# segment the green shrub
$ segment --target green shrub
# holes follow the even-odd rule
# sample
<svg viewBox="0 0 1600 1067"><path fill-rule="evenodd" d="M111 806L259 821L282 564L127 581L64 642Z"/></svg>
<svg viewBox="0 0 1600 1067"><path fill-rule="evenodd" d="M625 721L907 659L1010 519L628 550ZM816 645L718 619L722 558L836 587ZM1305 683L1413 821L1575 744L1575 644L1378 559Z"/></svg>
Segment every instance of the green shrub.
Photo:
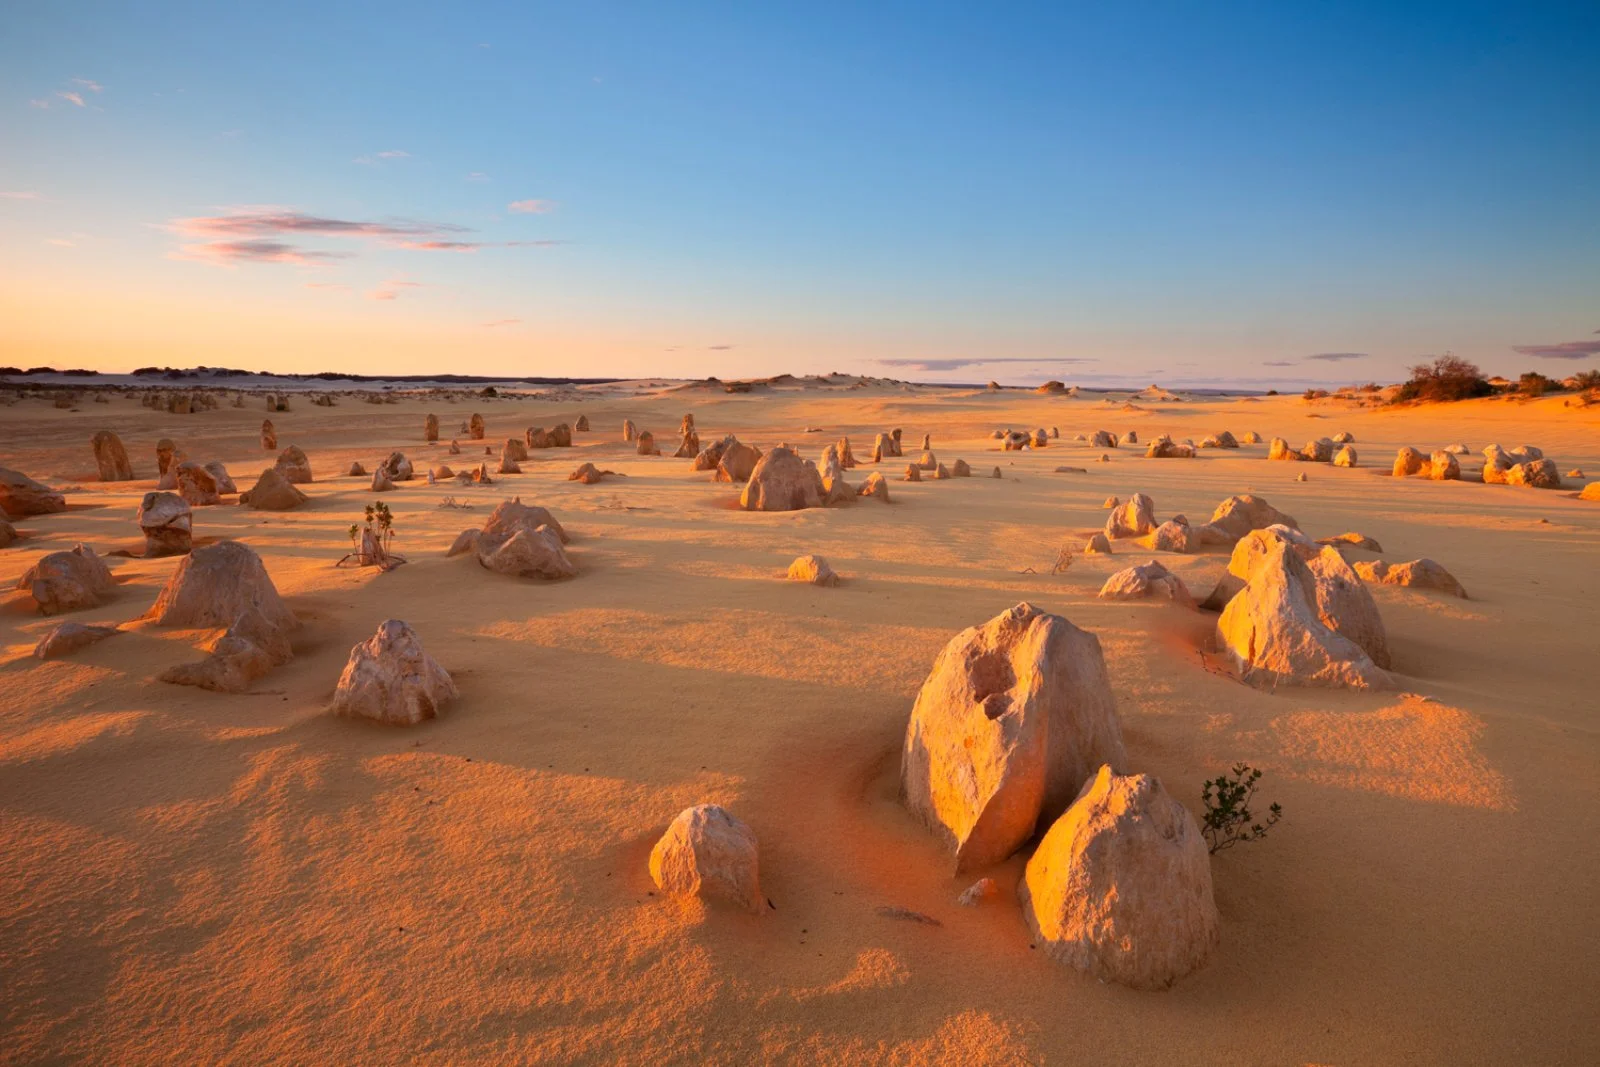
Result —
<svg viewBox="0 0 1600 1067"><path fill-rule="evenodd" d="M1282 818L1282 807L1276 803L1270 804L1268 816L1264 822L1255 822L1249 806L1254 797L1262 772L1240 762L1232 768L1233 778L1223 775L1205 782L1202 797L1204 808L1203 833L1212 854L1241 842L1258 840L1265 837L1268 829Z"/></svg>

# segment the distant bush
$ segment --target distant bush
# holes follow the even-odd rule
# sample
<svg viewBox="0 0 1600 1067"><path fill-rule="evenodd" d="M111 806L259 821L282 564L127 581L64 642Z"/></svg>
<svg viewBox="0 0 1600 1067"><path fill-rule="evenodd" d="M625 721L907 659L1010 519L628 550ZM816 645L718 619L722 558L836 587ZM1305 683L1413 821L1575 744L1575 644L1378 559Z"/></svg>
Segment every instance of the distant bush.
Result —
<svg viewBox="0 0 1600 1067"><path fill-rule="evenodd" d="M1308 388L1303 395L1303 398L1308 401L1324 398L1329 395L1328 391L1324 389L1314 388Z"/></svg>
<svg viewBox="0 0 1600 1067"><path fill-rule="evenodd" d="M1381 386L1375 382L1369 382L1356 387L1356 391L1366 393L1376 393L1381 391Z"/></svg>
<svg viewBox="0 0 1600 1067"><path fill-rule="evenodd" d="M1269 389L1266 393L1267 396L1275 396L1279 395L1278 390L1274 389Z"/></svg>
<svg viewBox="0 0 1600 1067"><path fill-rule="evenodd" d="M1518 392L1529 397L1539 397L1550 391L1556 391L1560 390L1560 384L1538 372L1526 372L1519 377Z"/></svg>
<svg viewBox="0 0 1600 1067"><path fill-rule="evenodd" d="M1491 395L1493 390L1476 365L1453 355L1445 355L1434 360L1432 364L1420 364L1411 368L1411 378L1402 385L1395 398L1396 403L1416 400L1427 402L1448 402Z"/></svg>
<svg viewBox="0 0 1600 1067"><path fill-rule="evenodd" d="M1574 376L1576 388L1582 390L1600 389L1600 370L1589 370L1580 372Z"/></svg>
<svg viewBox="0 0 1600 1067"><path fill-rule="evenodd" d="M1203 833L1212 854L1241 842L1258 840L1265 837L1268 829L1282 818L1282 808L1277 802L1270 805L1269 814L1264 822L1255 822L1249 807L1263 773L1241 762L1232 768L1233 778L1221 775L1204 783L1202 798L1204 807Z"/></svg>

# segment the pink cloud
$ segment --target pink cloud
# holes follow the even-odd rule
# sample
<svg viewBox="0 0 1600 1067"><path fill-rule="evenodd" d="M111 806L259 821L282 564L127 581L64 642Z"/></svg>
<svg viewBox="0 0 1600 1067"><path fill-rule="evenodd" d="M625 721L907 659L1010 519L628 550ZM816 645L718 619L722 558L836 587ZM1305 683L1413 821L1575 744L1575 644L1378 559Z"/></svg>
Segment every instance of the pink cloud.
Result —
<svg viewBox="0 0 1600 1067"><path fill-rule="evenodd" d="M486 328L495 328L521 324L523 320L516 318L503 319L487 322L480 324Z"/></svg>
<svg viewBox="0 0 1600 1067"><path fill-rule="evenodd" d="M367 293L368 298L377 301L392 301L398 298L400 290L423 287L423 283L400 279L391 279L383 282L376 288Z"/></svg>
<svg viewBox="0 0 1600 1067"><path fill-rule="evenodd" d="M99 93L103 91L103 86L92 79L78 78L72 78L71 83L77 85L95 93Z"/></svg>
<svg viewBox="0 0 1600 1067"><path fill-rule="evenodd" d="M21 200L34 201L43 199L39 193L31 191L0 191L0 199Z"/></svg>
<svg viewBox="0 0 1600 1067"><path fill-rule="evenodd" d="M556 207L553 201L538 199L526 199L518 201L511 202L506 209L512 214L541 214L550 213Z"/></svg>
<svg viewBox="0 0 1600 1067"><path fill-rule="evenodd" d="M55 93L56 96L72 103L78 107L82 108L87 106L82 96L78 92L67 90L57 90Z"/></svg>
<svg viewBox="0 0 1600 1067"><path fill-rule="evenodd" d="M182 246L175 258L195 260L230 267L242 262L285 264L300 266L313 266L348 257L348 253L329 252L302 248L280 241L268 239L247 239L243 240L194 243Z"/></svg>

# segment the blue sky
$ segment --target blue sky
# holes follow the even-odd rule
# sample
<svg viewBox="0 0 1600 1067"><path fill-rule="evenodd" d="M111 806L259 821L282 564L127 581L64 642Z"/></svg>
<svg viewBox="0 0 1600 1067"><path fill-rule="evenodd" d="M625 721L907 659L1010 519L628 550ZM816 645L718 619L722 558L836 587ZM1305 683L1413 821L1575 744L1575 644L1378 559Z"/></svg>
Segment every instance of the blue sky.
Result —
<svg viewBox="0 0 1600 1067"><path fill-rule="evenodd" d="M1329 381L1391 380L1417 359L1450 349L1494 371L1564 373L1600 365L1600 4L562 4L400 4L104 4L5 6L0 26L0 361L124 369L147 363L303 370L720 376L841 370L932 380Z"/></svg>

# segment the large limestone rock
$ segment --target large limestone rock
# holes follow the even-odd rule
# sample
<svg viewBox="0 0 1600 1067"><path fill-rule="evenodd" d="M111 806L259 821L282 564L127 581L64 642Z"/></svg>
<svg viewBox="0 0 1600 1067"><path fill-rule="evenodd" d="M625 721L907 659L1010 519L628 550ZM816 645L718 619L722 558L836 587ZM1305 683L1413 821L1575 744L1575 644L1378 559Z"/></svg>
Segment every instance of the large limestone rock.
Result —
<svg viewBox="0 0 1600 1067"><path fill-rule="evenodd" d="M1156 527L1152 499L1144 493L1135 493L1125 502L1113 509L1106 522L1104 529L1106 536L1111 539L1141 536L1152 532Z"/></svg>
<svg viewBox="0 0 1600 1067"><path fill-rule="evenodd" d="M167 475L172 468L182 459L182 454L171 439L162 438L158 440L156 448L158 477Z"/></svg>
<svg viewBox="0 0 1600 1067"><path fill-rule="evenodd" d="M1270 442L1267 458L1272 460L1296 461L1303 458L1300 454L1291 449L1286 440L1280 437L1273 437Z"/></svg>
<svg viewBox="0 0 1600 1067"><path fill-rule="evenodd" d="M486 547L492 550L511 538L516 532L524 530L531 531L547 525L555 534L561 544L569 543L570 539L560 522L543 506L522 504L519 496L498 505L481 530Z"/></svg>
<svg viewBox="0 0 1600 1067"><path fill-rule="evenodd" d="M486 431L484 420L480 414L475 413L471 415L468 426L469 437L474 440L484 440Z"/></svg>
<svg viewBox="0 0 1600 1067"><path fill-rule="evenodd" d="M1409 446L1398 449L1392 469L1392 476L1397 477L1403 477L1421 474L1428 468L1428 462L1421 452Z"/></svg>
<svg viewBox="0 0 1600 1067"><path fill-rule="evenodd" d="M757 462L740 497L741 508L755 511L789 511L822 506L824 487L819 473L813 464L805 460L792 447L776 446Z"/></svg>
<svg viewBox="0 0 1600 1067"><path fill-rule="evenodd" d="M12 544L20 538L19 533L10 522L0 519L0 548L7 547Z"/></svg>
<svg viewBox="0 0 1600 1067"><path fill-rule="evenodd" d="M954 461L950 468L952 477L961 478L971 477L971 470L970 465L963 459L959 458Z"/></svg>
<svg viewBox="0 0 1600 1067"><path fill-rule="evenodd" d="M220 488L214 475L206 467L192 461L186 461L179 464L176 469L177 491L182 498L192 506L206 506L221 504Z"/></svg>
<svg viewBox="0 0 1600 1067"><path fill-rule="evenodd" d="M1118 441L1115 435L1105 430L1096 430L1089 441L1090 447L1101 448L1113 448L1118 447Z"/></svg>
<svg viewBox="0 0 1600 1067"><path fill-rule="evenodd" d="M1356 450L1351 444L1345 444L1335 454L1332 462L1334 466L1344 468L1354 468L1358 466L1358 455Z"/></svg>
<svg viewBox="0 0 1600 1067"><path fill-rule="evenodd" d="M1095 532L1087 541L1083 549L1083 555L1107 555L1112 554L1111 544L1103 532Z"/></svg>
<svg viewBox="0 0 1600 1067"><path fill-rule="evenodd" d="M796 558L790 565L787 572L787 580L802 582L825 587L832 587L838 584L839 578L825 558L812 554Z"/></svg>
<svg viewBox="0 0 1600 1067"><path fill-rule="evenodd" d="M137 521L146 539L144 555L148 558L187 554L192 549L192 507L178 494L157 491L145 494L137 513Z"/></svg>
<svg viewBox="0 0 1600 1067"><path fill-rule="evenodd" d="M1144 564L1127 567L1113 574L1106 580L1098 594L1098 598L1110 600L1130 600L1151 598L1166 599L1188 608L1195 608L1193 596L1178 576L1172 573L1159 561L1150 561Z"/></svg>
<svg viewBox="0 0 1600 1067"><path fill-rule="evenodd" d="M42 615L55 615L99 606L114 590L114 581L104 562L89 546L79 543L69 550L53 552L42 557L19 578L16 588L30 593Z"/></svg>
<svg viewBox="0 0 1600 1067"><path fill-rule="evenodd" d="M1319 618L1326 626L1352 641L1364 650L1377 666L1386 670L1393 666L1385 629L1375 601L1363 581L1335 548L1328 546L1307 563L1315 581L1315 600Z"/></svg>
<svg viewBox="0 0 1600 1067"><path fill-rule="evenodd" d="M955 852L958 873L1003 861L1030 837L1041 820L1050 821L1066 808L1087 776L1102 763L1122 767L1127 757L1098 638L1062 619L1023 602L982 625L958 633L938 656L913 708L902 752L901 793L905 804Z"/></svg>
<svg viewBox="0 0 1600 1067"><path fill-rule="evenodd" d="M1427 557L1402 563L1390 564L1384 561L1365 561L1354 563L1353 568L1360 577L1370 582L1381 584L1439 590L1463 598L1468 598L1468 594L1458 580L1440 564Z"/></svg>
<svg viewBox="0 0 1600 1067"><path fill-rule="evenodd" d="M91 443L100 479L106 482L132 480L134 476L130 461L119 437L113 432L102 430L93 435Z"/></svg>
<svg viewBox="0 0 1600 1067"><path fill-rule="evenodd" d="M636 454L643 456L660 456L660 449L655 445L653 435L650 431L644 430L638 432L636 439Z"/></svg>
<svg viewBox="0 0 1600 1067"><path fill-rule="evenodd" d="M1094 977L1143 990L1161 990L1205 963L1220 941L1220 921L1215 901L1207 846L1196 820L1150 775L1120 775L1102 766L1069 809L1049 829L1029 863L1017 891L1029 929L1048 956Z"/></svg>
<svg viewBox="0 0 1600 1067"><path fill-rule="evenodd" d="M425 442L429 443L438 442L440 433L438 416L430 413L425 416L424 437Z"/></svg>
<svg viewBox="0 0 1600 1067"><path fill-rule="evenodd" d="M568 481L577 481L583 484L597 484L608 475L615 475L613 471L599 469L592 463L587 462L581 465L568 476Z"/></svg>
<svg viewBox="0 0 1600 1067"><path fill-rule="evenodd" d="M1222 531L1235 540L1243 537L1254 530L1280 525L1296 530L1300 528L1293 517L1275 508L1263 498L1249 493L1227 497L1215 508L1208 525Z"/></svg>
<svg viewBox="0 0 1600 1067"><path fill-rule="evenodd" d="M1461 474L1459 462L1455 454L1442 450L1436 450L1431 455L1430 459L1429 476L1431 480L1441 481L1446 480L1460 480Z"/></svg>
<svg viewBox="0 0 1600 1067"><path fill-rule="evenodd" d="M1198 538L1192 537L1190 526L1175 519L1162 523L1148 537L1150 547L1156 550L1178 553L1188 553L1198 546Z"/></svg>
<svg viewBox="0 0 1600 1067"><path fill-rule="evenodd" d="M922 470L930 472L934 471L938 468L939 464L933 452L924 450L915 464Z"/></svg>
<svg viewBox="0 0 1600 1067"><path fill-rule="evenodd" d="M919 482L922 480L921 475L921 468L914 464L908 464L905 468L902 476L904 481L911 482Z"/></svg>
<svg viewBox="0 0 1600 1067"><path fill-rule="evenodd" d="M1200 444L1200 448L1237 449L1239 445L1238 441L1230 431L1225 430L1215 434L1211 435L1202 440Z"/></svg>
<svg viewBox="0 0 1600 1067"><path fill-rule="evenodd" d="M562 448L572 447L572 427L564 422L554 425L549 432L549 438L553 447Z"/></svg>
<svg viewBox="0 0 1600 1067"><path fill-rule="evenodd" d="M858 496L876 499L883 503L890 503L890 497L887 481L880 472L875 471L869 474L857 491Z"/></svg>
<svg viewBox="0 0 1600 1067"><path fill-rule="evenodd" d="M1262 439L1261 435L1257 432L1253 431L1247 431L1241 438L1241 443L1248 445L1258 444Z"/></svg>
<svg viewBox="0 0 1600 1067"><path fill-rule="evenodd" d="M0 513L13 517L18 517L66 511L66 502L61 494L15 470L0 468Z"/></svg>
<svg viewBox="0 0 1600 1067"><path fill-rule="evenodd" d="M1003 451L1019 451L1033 447L1031 435L1017 431L1008 431L1003 438Z"/></svg>
<svg viewBox="0 0 1600 1067"><path fill-rule="evenodd" d="M1514 464L1506 474L1506 483L1510 485L1549 489L1558 489L1562 487L1562 483L1559 470L1552 460L1539 458Z"/></svg>
<svg viewBox="0 0 1600 1067"><path fill-rule="evenodd" d="M839 438L837 445L837 450L842 468L848 470L858 466L858 462L852 452L849 436Z"/></svg>
<svg viewBox="0 0 1600 1067"><path fill-rule="evenodd" d="M275 466L263 470L255 486L239 496L239 503L258 510L289 510L304 504L309 498L292 484Z"/></svg>
<svg viewBox="0 0 1600 1067"><path fill-rule="evenodd" d="M354 647L339 680L331 707L335 714L364 717L399 725L412 725L437 716L442 707L459 694L449 674L424 650L417 635L407 623L392 619L380 623L374 636Z"/></svg>
<svg viewBox="0 0 1600 1067"><path fill-rule="evenodd" d="M546 524L532 529L519 528L503 541L489 538L486 532L479 535L474 545L480 565L487 569L512 576L555 580L576 577L577 569L565 552L559 535L555 529Z"/></svg>
<svg viewBox="0 0 1600 1067"><path fill-rule="evenodd" d="M1335 449L1335 443L1332 439L1324 437L1308 442L1301 451L1301 458L1310 462L1331 462Z"/></svg>
<svg viewBox="0 0 1600 1067"><path fill-rule="evenodd" d="M262 449L266 451L276 451L278 447L277 438L273 421L265 418L262 423L260 438Z"/></svg>
<svg viewBox="0 0 1600 1067"><path fill-rule="evenodd" d="M721 439L710 443L701 448L694 458L693 469L697 471L706 470L716 471L724 453L728 448L737 442L737 438L731 434L727 434Z"/></svg>
<svg viewBox="0 0 1600 1067"><path fill-rule="evenodd" d="M373 493L393 491L396 487L385 469L381 466L372 472L370 488Z"/></svg>
<svg viewBox="0 0 1600 1067"><path fill-rule="evenodd" d="M389 454L379 467L391 482L397 482L411 480L415 477L413 463L401 452L395 451Z"/></svg>
<svg viewBox="0 0 1600 1067"><path fill-rule="evenodd" d="M590 429L590 424L586 415L579 415L575 421L573 429L577 432L588 432Z"/></svg>
<svg viewBox="0 0 1600 1067"><path fill-rule="evenodd" d="M625 419L623 425L622 433L624 442L630 443L635 441L638 433L636 426L631 419Z"/></svg>
<svg viewBox="0 0 1600 1067"><path fill-rule="evenodd" d="M1244 588L1227 603L1218 624L1218 641L1248 683L1261 687L1288 685L1365 688L1388 688L1394 683L1359 644L1325 625L1318 610L1316 577L1290 544L1280 540L1269 547L1265 556L1254 566Z"/></svg>
<svg viewBox="0 0 1600 1067"><path fill-rule="evenodd" d="M298 624L293 613L282 600L260 558L253 549L239 541L225 540L194 550L180 562L145 617L159 625L183 628L209 628L228 627L252 610L260 615L262 625L275 630L290 631Z"/></svg>
<svg viewBox="0 0 1600 1067"><path fill-rule="evenodd" d="M291 445L280 452L275 464L277 471L291 484L307 484L313 481L311 468L306 454L297 446Z"/></svg>
<svg viewBox="0 0 1600 1067"><path fill-rule="evenodd" d="M33 655L40 660L54 659L68 655L121 632L117 626L89 625L68 621L53 627L35 646Z"/></svg>
<svg viewBox="0 0 1600 1067"><path fill-rule="evenodd" d="M1585 485L1579 495L1579 499L1587 501L1600 501L1600 481L1596 481Z"/></svg>
<svg viewBox="0 0 1600 1067"><path fill-rule="evenodd" d="M686 809L676 817L651 851L648 868L655 886L673 896L690 896L723 901L753 913L761 913L766 903L759 884L758 842L752 830L719 805L703 804Z"/></svg>
<svg viewBox="0 0 1600 1067"><path fill-rule="evenodd" d="M722 452L715 469L714 481L733 484L743 484L748 482L762 457L761 451L734 439Z"/></svg>

